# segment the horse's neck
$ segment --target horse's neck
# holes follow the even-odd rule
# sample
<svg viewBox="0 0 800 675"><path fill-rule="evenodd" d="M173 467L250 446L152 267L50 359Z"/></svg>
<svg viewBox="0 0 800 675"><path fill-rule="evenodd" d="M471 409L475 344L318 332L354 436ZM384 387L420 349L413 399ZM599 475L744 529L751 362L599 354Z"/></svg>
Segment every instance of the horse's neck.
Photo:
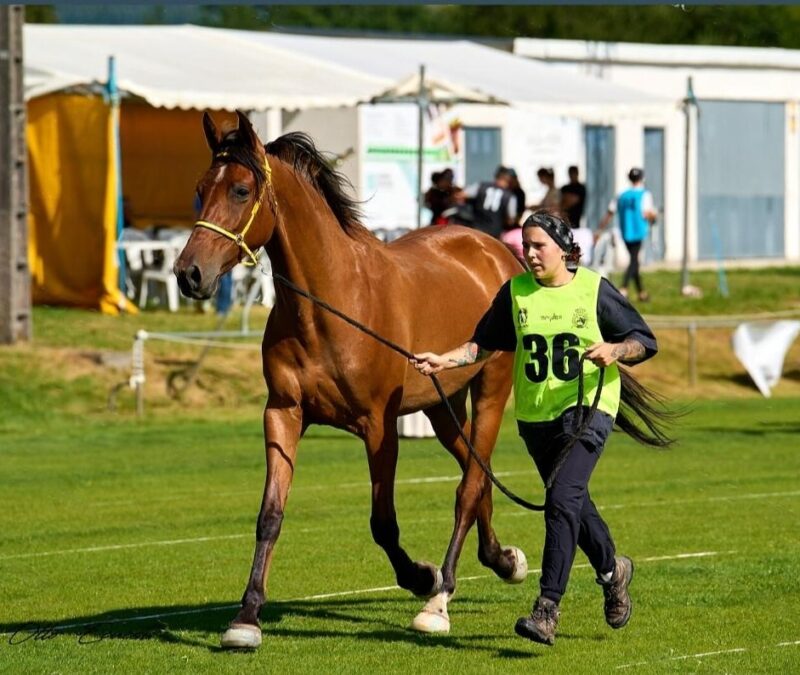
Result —
<svg viewBox="0 0 800 675"><path fill-rule="evenodd" d="M292 190L281 189L278 199L278 219L274 233L266 247L273 270L314 295L330 298L332 291L338 290L337 295L343 296L342 291L351 287L357 274L357 269L366 259L365 253L372 243L364 238L354 239L344 231L320 195L310 187L304 185L298 190L296 177ZM301 298L285 288L287 302L295 306ZM281 183L291 185L291 177L281 176ZM280 284L276 284L276 291L280 292ZM376 238L374 245L379 245Z"/></svg>

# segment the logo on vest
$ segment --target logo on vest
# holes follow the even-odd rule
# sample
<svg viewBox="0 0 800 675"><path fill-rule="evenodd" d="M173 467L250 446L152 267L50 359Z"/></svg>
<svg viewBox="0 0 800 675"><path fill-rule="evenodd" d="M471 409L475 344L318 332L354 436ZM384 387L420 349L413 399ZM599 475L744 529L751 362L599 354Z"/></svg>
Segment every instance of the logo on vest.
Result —
<svg viewBox="0 0 800 675"><path fill-rule="evenodd" d="M554 313L553 314L545 315L540 315L540 320L549 322L561 320L563 316L558 314Z"/></svg>
<svg viewBox="0 0 800 675"><path fill-rule="evenodd" d="M520 327L527 327L527 320L528 316L526 308L520 308L518 314L518 320Z"/></svg>
<svg viewBox="0 0 800 675"><path fill-rule="evenodd" d="M577 328L581 328L585 327L588 319L588 315L586 309L582 308L577 308L574 313L572 319L572 323L573 327Z"/></svg>

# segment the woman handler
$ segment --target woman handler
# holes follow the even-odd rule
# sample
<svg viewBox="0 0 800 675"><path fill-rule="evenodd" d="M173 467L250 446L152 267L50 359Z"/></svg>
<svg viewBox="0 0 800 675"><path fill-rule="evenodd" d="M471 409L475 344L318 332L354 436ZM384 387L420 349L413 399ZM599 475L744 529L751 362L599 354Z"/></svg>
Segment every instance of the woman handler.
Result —
<svg viewBox="0 0 800 675"><path fill-rule="evenodd" d="M514 374L515 410L519 431L547 487L544 512L546 531L539 593L530 616L518 619L514 630L521 636L552 646L559 616L559 602L564 594L577 547L583 550L595 570L605 598L605 620L613 629L625 626L632 612L628 589L634 572L631 559L616 555L615 545L607 527L589 496L588 483L614 422L641 442L662 446L670 442L652 423L653 419L666 417L650 405L648 392L616 367L618 362L632 365L653 356L657 350L656 339L637 311L608 281L588 269L569 270L580 257L580 248L573 243L571 226L556 215L540 210L523 223L523 251L530 270L505 283L480 321L471 340L441 356L430 352L416 354L411 363L424 375L475 363L498 350L515 351ZM581 354L585 352L583 418L587 417L598 387L601 367L606 368L597 409L563 458L559 457L577 428L577 397ZM647 436L622 413L618 415L621 397L656 436Z"/></svg>

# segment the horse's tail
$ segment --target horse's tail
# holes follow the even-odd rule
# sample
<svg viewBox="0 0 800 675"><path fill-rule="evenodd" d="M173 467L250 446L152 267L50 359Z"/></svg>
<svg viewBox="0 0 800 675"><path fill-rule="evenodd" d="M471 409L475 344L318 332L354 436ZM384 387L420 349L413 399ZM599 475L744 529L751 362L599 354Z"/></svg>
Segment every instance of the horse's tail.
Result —
<svg viewBox="0 0 800 675"><path fill-rule="evenodd" d="M621 389L620 407L616 419L617 426L635 440L644 445L661 448L668 447L676 441L667 435L665 428L678 418L686 414L685 410L668 408L666 398L646 387L636 380L627 369L620 367Z"/></svg>

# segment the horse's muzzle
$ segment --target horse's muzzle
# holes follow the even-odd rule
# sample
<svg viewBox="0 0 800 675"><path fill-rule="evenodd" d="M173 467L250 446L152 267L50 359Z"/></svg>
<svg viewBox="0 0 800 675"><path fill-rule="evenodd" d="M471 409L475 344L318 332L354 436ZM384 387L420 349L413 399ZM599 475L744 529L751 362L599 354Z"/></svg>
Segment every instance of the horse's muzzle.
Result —
<svg viewBox="0 0 800 675"><path fill-rule="evenodd" d="M204 300L210 298L216 286L216 279L212 279L211 283L207 284L199 267L193 264L181 269L176 265L173 270L177 278L178 285L182 293L187 297L199 300Z"/></svg>

